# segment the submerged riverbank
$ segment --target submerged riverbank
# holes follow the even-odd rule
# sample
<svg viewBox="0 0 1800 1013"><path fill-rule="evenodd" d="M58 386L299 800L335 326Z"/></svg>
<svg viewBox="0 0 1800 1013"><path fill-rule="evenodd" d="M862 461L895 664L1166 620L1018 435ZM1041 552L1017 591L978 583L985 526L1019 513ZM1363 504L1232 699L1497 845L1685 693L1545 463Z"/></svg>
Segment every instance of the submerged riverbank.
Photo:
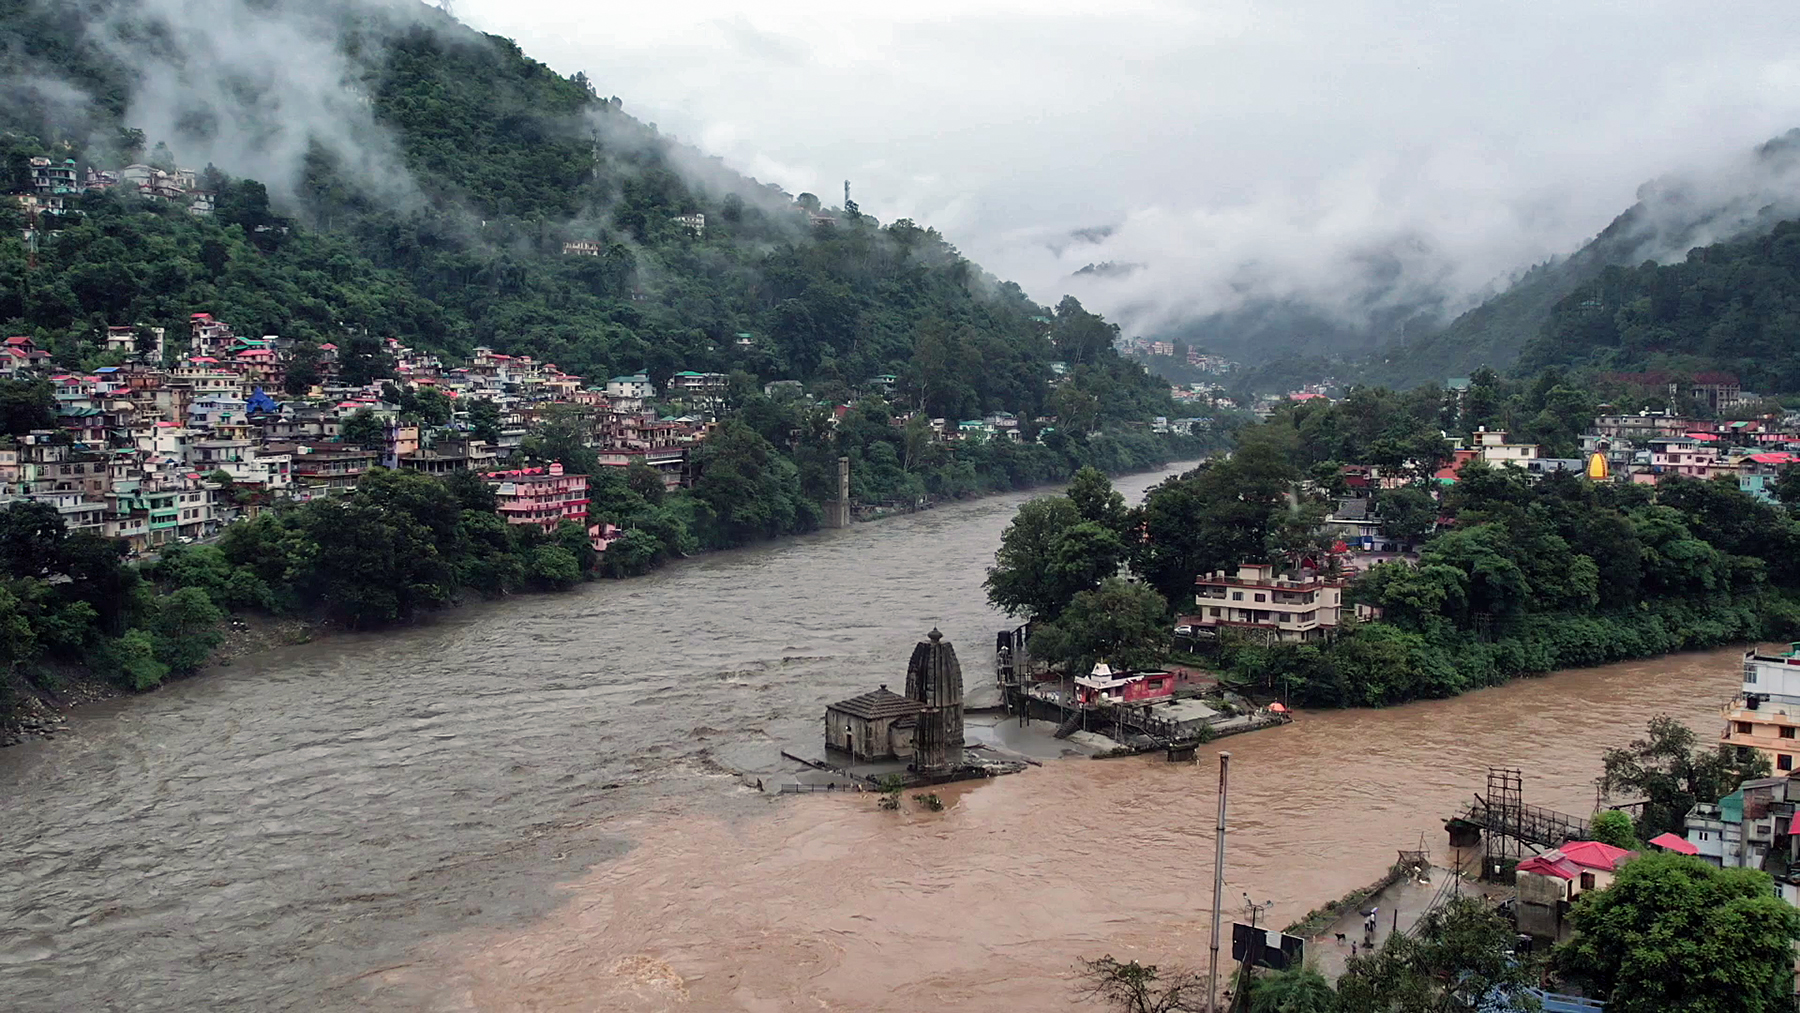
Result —
<svg viewBox="0 0 1800 1013"><path fill-rule="evenodd" d="M520 931L468 932L434 941L364 984L374 1007L510 1013L557 1008L758 1010L816 1008L874 1011L1060 1010L1070 1003L1075 960L1103 955L1203 969L1209 944L1216 747L1208 747L1196 767L1145 758L1108 763L1052 762L1014 776L945 790L946 811L881 812L867 797L802 796L747 818L680 811L649 815L632 827L643 846L570 882L556 911ZM1602 751L1639 733L1648 717L1663 711L1701 727L1714 717L1709 702L1737 677L1734 655L1717 652L1578 671L1390 709L1304 713L1293 725L1234 740L1225 897L1274 901L1272 925L1296 921L1321 900L1362 888L1394 866L1398 848L1448 854L1440 820L1481 785L1488 764L1520 765L1529 803L1580 812L1590 805Z"/></svg>
<svg viewBox="0 0 1800 1013"><path fill-rule="evenodd" d="M1211 746L1194 766L1149 759L1056 763L951 793L945 813L876 814L868 797L771 799L741 785L746 774L780 771L785 744L817 742L824 705L902 679L912 646L935 625L960 649L971 681L1004 618L986 607L980 585L1000 532L1029 494L1014 494L684 561L640 580L588 584L567 593L472 604L413 626L276 647L146 696L85 707L78 732L0 752L8 848L0 858L0 994L23 1013L75 1008L308 1010L590 1008L657 1009L658 981L687 990L695 1009L841 1008L910 1010L934 1002L946 1010L1062 1008L1069 956L1103 952L1179 962L1203 953L1210 891ZM1488 762L1524 766L1527 802L1576 812L1589 803L1600 750L1630 739L1659 711L1700 723L1739 676L1735 651L1574 672L1396 709L1306 713L1298 723L1235 739L1229 897L1249 888L1279 902L1278 924L1372 879L1481 781ZM560 943L554 927L585 908L591 921ZM1121 480L1130 501L1167 472Z"/></svg>

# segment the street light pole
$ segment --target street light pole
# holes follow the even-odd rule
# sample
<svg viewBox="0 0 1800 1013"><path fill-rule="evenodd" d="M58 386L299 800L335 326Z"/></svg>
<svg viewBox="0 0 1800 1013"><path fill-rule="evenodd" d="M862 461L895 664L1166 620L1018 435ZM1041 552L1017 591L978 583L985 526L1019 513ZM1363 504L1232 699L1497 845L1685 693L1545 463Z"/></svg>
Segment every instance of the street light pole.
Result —
<svg viewBox="0 0 1800 1013"><path fill-rule="evenodd" d="M1229 767L1231 752L1220 752L1219 757L1220 764L1217 821L1216 825L1215 878L1214 882L1212 930L1208 979L1208 1013L1217 1013L1217 974L1222 924L1222 898L1224 882L1225 845Z"/></svg>

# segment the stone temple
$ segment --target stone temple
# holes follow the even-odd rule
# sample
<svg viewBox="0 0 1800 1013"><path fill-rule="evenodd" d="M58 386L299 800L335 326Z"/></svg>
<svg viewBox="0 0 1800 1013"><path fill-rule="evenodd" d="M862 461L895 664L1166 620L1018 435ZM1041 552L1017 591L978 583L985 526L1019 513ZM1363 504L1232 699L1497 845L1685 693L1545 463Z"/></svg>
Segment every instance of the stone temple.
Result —
<svg viewBox="0 0 1800 1013"><path fill-rule="evenodd" d="M943 634L935 628L928 635L928 640L916 644L907 672L907 697L922 705L914 729L914 769L921 775L945 774L953 771L963 764L964 730L963 678L954 648L943 640Z"/></svg>

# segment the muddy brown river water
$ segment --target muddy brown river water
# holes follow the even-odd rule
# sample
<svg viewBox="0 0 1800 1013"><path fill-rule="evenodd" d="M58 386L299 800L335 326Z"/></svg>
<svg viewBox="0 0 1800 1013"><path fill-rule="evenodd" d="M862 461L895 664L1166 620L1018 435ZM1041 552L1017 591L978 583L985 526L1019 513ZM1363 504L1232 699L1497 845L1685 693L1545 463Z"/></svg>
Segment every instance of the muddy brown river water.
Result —
<svg viewBox="0 0 1800 1013"><path fill-rule="evenodd" d="M739 785L743 772L777 770L782 745L813 740L824 703L901 677L912 643L935 623L959 646L970 681L987 677L995 616L978 589L999 534L1023 496L1012 495L684 563L647 578L465 609L416 628L282 649L146 696L84 710L70 735L0 751L0 1010L982 1010L1069 1010L1068 968L1082 954L1205 962L1216 764L1067 760L950 793L945 812L881 813L865 795L768 798ZM1633 737L1651 715L1669 712L1711 735L1718 701L1735 686L1734 650L1578 671L1389 711L1308 713L1288 727L1223 741L1234 755L1228 896L1273 900L1278 924L1372 879L1421 837L1442 853L1441 819L1480 787L1489 763L1523 766L1527 802L1585 813L1602 749ZM1134 499L1161 475L1120 481Z"/></svg>

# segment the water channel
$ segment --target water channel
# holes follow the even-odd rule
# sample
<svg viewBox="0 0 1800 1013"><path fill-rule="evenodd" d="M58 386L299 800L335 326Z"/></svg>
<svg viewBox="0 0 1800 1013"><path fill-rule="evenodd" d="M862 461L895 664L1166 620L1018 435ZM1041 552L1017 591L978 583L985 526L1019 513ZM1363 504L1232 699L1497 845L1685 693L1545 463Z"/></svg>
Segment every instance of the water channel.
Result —
<svg viewBox="0 0 1800 1013"><path fill-rule="evenodd" d="M946 812L878 813L867 796L768 797L741 786L742 773L777 769L782 745L814 739L825 703L902 677L911 645L934 624L959 646L970 680L985 678L998 617L984 606L979 581L1020 494L684 562L647 578L466 608L399 632L341 637L264 654L153 694L84 709L70 734L0 752L0 1009L39 1010L1058 1010L1070 1008L1069 969L1077 955L1204 963L1216 764L1067 760L950 793ZM1709 735L1737 673L1733 651L1572 672L1389 711L1303 714L1292 726L1223 741L1235 755L1228 895L1274 901L1277 924L1381 874L1401 847L1442 846L1441 818L1480 788L1489 763L1523 766L1528 803L1585 813L1602 749L1629 740L1653 714L1672 713ZM1118 483L1133 500L1163 475L1140 475Z"/></svg>

